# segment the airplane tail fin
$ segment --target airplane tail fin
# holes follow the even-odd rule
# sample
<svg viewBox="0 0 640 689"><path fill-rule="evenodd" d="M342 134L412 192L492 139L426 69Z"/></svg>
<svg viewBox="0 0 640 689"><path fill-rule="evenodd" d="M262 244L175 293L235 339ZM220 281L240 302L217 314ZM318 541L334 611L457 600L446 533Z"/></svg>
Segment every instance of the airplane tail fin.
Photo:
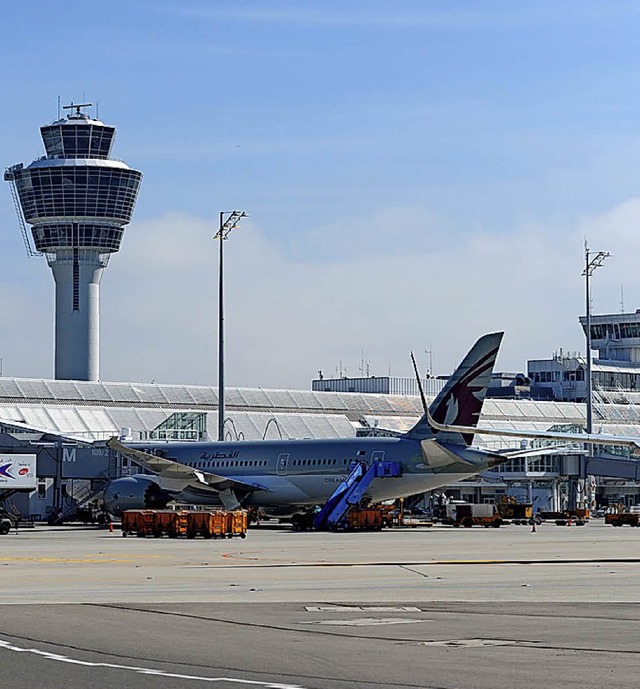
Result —
<svg viewBox="0 0 640 689"><path fill-rule="evenodd" d="M437 423L470 426L476 426L478 422L501 342L504 333L498 332L485 335L478 340L468 353L432 403L429 408L429 414ZM439 441L468 446L473 442L473 434L447 431L438 431L431 428L426 413L408 433L409 437L422 439L437 436Z"/></svg>

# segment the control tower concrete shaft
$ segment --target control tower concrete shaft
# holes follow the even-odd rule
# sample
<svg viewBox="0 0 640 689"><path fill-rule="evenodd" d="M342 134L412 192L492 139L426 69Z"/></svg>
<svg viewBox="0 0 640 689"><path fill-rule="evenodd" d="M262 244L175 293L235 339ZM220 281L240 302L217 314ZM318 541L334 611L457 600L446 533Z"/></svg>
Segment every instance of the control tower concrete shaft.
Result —
<svg viewBox="0 0 640 689"><path fill-rule="evenodd" d="M3 178L11 183L20 221L25 220L30 226L36 250L45 255L52 270L56 287L55 310L55 379L99 380L99 285L110 255L119 250L125 225L130 222L142 175L122 162L109 158L116 129L84 114L83 109L92 104L70 105L67 117L40 128L47 155L26 166L18 164L7 169Z"/></svg>

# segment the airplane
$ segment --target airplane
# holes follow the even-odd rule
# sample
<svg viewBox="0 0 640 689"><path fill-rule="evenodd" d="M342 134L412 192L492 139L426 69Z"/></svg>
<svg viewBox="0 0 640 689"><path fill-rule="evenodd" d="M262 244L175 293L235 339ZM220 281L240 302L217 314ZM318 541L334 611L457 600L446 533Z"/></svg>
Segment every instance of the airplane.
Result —
<svg viewBox="0 0 640 689"><path fill-rule="evenodd" d="M498 453L475 447L472 443L503 335L497 332L482 336L473 346L428 409L418 376L424 414L408 433L392 432L389 437L356 437L333 439L268 440L223 442L165 442L124 444L114 437L107 442L108 446L154 474L138 474L113 480L104 488L105 509L116 518L128 509L163 508L172 500L180 503L222 507L226 509L260 508L267 516L299 518L325 502L349 474L353 461L369 467L375 462L390 461L400 463L400 476L375 478L364 495L374 503L421 493L454 483L485 471L523 452Z"/></svg>

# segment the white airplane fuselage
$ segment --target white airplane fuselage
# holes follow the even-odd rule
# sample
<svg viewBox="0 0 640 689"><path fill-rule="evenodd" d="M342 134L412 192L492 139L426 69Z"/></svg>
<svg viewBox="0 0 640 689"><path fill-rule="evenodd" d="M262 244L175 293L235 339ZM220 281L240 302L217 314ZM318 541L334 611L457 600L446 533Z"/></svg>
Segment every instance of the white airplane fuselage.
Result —
<svg viewBox="0 0 640 689"><path fill-rule="evenodd" d="M244 507L296 506L300 507L323 504L349 473L351 464L357 460L368 465L377 461L392 461L400 463L403 475L393 478L376 478L366 493L374 501L382 501L420 493L453 483L476 474L496 463L490 454L471 448L451 446L451 464L431 462L420 441L404 437L274 441L251 441L212 443L168 443L136 444L137 448L169 458L194 470L212 473L255 486L241 502ZM105 492L105 502L111 514L119 514L125 509L141 508L141 494L135 483L145 487L151 480L180 502L216 506L221 504L219 493L198 482L150 475L140 475L112 482Z"/></svg>

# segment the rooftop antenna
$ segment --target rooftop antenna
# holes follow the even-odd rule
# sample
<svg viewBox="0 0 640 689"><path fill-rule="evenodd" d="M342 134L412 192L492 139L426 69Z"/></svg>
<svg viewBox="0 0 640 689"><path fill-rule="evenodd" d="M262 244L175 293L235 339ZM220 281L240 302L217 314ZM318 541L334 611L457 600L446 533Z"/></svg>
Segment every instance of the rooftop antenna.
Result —
<svg viewBox="0 0 640 689"><path fill-rule="evenodd" d="M59 120L61 117L61 97L59 94L57 97L57 119Z"/></svg>
<svg viewBox="0 0 640 689"><path fill-rule="evenodd" d="M75 114L70 114L69 117L73 117L75 118L79 117L83 117L83 113L81 112L81 108L91 107L95 104L91 103L74 104L72 101L69 105L61 106L65 109L71 110L75 109Z"/></svg>
<svg viewBox="0 0 640 689"><path fill-rule="evenodd" d="M425 349L425 354L428 354L429 358L429 367L427 373L427 378L431 378L433 374L432 352L432 343L429 343L429 349Z"/></svg>
<svg viewBox="0 0 640 689"><path fill-rule="evenodd" d="M624 314L624 290L623 285L621 285L620 290L620 312Z"/></svg>
<svg viewBox="0 0 640 689"><path fill-rule="evenodd" d="M370 369L370 365L369 361L365 358L365 354L363 348L361 351L361 360L359 370L361 374L361 377L369 377Z"/></svg>
<svg viewBox="0 0 640 689"><path fill-rule="evenodd" d="M95 105L96 111L96 119L99 120L99 103L97 100Z"/></svg>

